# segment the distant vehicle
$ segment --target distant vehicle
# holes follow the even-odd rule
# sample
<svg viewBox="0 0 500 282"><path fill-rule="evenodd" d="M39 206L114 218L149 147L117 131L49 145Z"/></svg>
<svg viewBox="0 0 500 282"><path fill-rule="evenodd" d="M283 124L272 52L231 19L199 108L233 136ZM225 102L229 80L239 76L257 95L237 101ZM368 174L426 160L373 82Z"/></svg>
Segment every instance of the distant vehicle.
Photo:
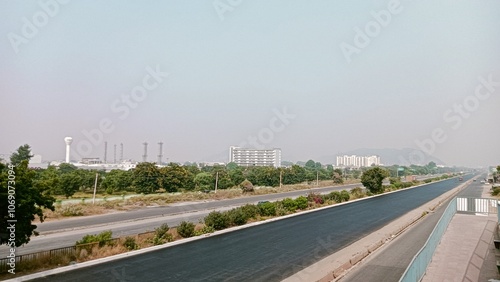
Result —
<svg viewBox="0 0 500 282"><path fill-rule="evenodd" d="M459 181L463 181L463 177L459 177Z"/></svg>
<svg viewBox="0 0 500 282"><path fill-rule="evenodd" d="M477 179L472 180L475 182L476 180Z"/></svg>

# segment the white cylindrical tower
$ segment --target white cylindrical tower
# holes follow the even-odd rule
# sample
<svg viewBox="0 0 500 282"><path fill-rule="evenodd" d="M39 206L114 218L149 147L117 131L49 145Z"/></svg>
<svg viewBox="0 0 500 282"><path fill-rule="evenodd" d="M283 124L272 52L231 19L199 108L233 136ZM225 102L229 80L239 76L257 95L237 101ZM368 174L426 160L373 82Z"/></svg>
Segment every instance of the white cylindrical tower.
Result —
<svg viewBox="0 0 500 282"><path fill-rule="evenodd" d="M66 163L70 163L70 146L73 140L72 137L65 137L64 140L66 144L66 156L65 161Z"/></svg>

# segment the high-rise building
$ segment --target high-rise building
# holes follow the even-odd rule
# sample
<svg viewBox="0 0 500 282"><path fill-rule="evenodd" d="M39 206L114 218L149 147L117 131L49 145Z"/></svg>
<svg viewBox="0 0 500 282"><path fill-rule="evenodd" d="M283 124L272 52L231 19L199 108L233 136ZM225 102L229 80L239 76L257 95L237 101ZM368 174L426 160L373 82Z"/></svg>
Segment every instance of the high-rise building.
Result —
<svg viewBox="0 0 500 282"><path fill-rule="evenodd" d="M244 148L232 146L229 149L229 162L233 162L240 166L266 166L281 167L281 149L277 148L271 149L262 149Z"/></svg>
<svg viewBox="0 0 500 282"><path fill-rule="evenodd" d="M361 156L353 155L347 156L349 155L344 155L342 156L337 156L336 161L336 165L339 167L343 166L346 167L369 167L373 165L377 166L381 164L380 159L380 157L375 155L369 156Z"/></svg>

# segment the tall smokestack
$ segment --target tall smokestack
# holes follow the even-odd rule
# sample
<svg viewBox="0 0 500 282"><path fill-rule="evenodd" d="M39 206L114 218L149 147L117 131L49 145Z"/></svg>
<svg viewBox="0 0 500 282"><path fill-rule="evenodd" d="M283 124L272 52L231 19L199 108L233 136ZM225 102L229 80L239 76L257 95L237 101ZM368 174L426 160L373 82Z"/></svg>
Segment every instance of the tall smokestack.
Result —
<svg viewBox="0 0 500 282"><path fill-rule="evenodd" d="M118 145L114 144L114 162L112 163L116 164L116 150L117 146Z"/></svg>
<svg viewBox="0 0 500 282"><path fill-rule="evenodd" d="M163 142L160 141L158 144L159 144L159 150L158 161L158 165L161 165L162 163L162 148Z"/></svg>
<svg viewBox="0 0 500 282"><path fill-rule="evenodd" d="M143 162L147 162L147 149L148 143L146 142L143 143L144 147L144 153L142 157L143 157Z"/></svg>
<svg viewBox="0 0 500 282"><path fill-rule="evenodd" d="M120 143L120 162L123 162L123 143Z"/></svg>
<svg viewBox="0 0 500 282"><path fill-rule="evenodd" d="M70 163L70 146L73 140L72 137L65 137L64 140L66 144L66 154L65 161L66 163Z"/></svg>
<svg viewBox="0 0 500 282"><path fill-rule="evenodd" d="M104 144L104 163L107 163L107 141L105 141Z"/></svg>

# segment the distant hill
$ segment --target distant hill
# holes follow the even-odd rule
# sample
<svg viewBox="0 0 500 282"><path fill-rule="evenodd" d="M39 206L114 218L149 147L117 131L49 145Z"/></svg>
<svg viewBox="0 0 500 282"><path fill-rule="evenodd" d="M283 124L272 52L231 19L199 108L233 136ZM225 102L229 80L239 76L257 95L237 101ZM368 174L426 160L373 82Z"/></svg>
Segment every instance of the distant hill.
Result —
<svg viewBox="0 0 500 282"><path fill-rule="evenodd" d="M321 163L328 164L336 164L336 156L341 155L358 155L362 156L369 155L376 155L380 156L381 162L384 165L388 166L396 164L399 165L411 165L409 164L423 165L427 164L432 161L439 165L444 165L444 162L437 158L429 155L419 150L410 148L396 149L373 149L364 148L340 153L336 155L323 156L318 159Z"/></svg>

